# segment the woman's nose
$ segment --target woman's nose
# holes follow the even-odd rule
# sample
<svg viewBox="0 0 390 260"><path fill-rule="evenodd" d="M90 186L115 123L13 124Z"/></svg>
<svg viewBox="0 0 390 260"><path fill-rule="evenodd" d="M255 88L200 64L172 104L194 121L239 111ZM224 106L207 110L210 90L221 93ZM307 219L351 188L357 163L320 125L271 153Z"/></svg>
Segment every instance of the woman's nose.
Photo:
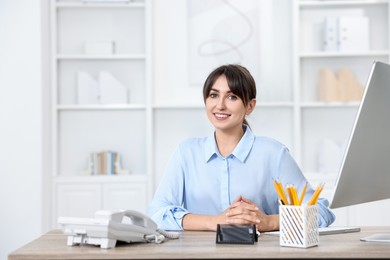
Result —
<svg viewBox="0 0 390 260"><path fill-rule="evenodd" d="M224 98L220 98L218 99L217 108L220 109L225 109L225 99Z"/></svg>

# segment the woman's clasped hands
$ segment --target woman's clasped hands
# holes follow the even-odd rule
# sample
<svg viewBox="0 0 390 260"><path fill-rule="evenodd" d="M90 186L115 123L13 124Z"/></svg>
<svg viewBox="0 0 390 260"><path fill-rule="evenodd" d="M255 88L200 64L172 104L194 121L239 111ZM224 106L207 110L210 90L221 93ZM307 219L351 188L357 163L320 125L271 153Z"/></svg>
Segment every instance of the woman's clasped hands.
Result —
<svg viewBox="0 0 390 260"><path fill-rule="evenodd" d="M255 203L248 199L242 196L240 196L233 201L233 202L225 211L226 220L226 224L255 224L258 231L267 231L278 230L279 226L279 219L278 215L266 215Z"/></svg>

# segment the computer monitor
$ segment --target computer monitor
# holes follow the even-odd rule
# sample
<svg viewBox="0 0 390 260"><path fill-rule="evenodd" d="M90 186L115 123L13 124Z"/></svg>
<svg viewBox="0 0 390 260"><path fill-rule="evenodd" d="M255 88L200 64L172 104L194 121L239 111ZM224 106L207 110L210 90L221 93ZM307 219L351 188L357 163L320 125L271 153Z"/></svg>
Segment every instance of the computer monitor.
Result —
<svg viewBox="0 0 390 260"><path fill-rule="evenodd" d="M330 208L337 208L390 198L390 94L390 65L385 63L376 61L373 64L358 111L353 128L341 166L335 187L333 197L331 198Z"/></svg>

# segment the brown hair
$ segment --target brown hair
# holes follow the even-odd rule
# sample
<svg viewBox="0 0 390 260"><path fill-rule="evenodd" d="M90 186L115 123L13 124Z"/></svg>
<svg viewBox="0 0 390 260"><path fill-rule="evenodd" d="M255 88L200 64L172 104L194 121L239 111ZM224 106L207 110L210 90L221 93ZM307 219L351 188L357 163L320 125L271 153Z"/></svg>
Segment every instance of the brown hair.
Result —
<svg viewBox="0 0 390 260"><path fill-rule="evenodd" d="M255 81L249 71L244 67L240 65L236 64L226 64L228 65L223 65L215 69L210 73L205 82L203 88L203 97L205 102L210 93L212 87L216 81L221 75L225 75L230 91L234 94L241 98L245 107L251 100L256 98L256 85ZM243 124L249 125L245 118Z"/></svg>

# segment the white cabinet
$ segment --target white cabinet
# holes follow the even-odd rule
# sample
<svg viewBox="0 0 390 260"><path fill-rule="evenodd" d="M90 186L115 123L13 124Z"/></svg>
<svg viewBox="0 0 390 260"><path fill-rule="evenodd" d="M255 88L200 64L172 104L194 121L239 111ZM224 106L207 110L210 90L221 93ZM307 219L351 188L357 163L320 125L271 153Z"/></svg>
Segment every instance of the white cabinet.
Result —
<svg viewBox="0 0 390 260"><path fill-rule="evenodd" d="M148 195L146 187L147 183L147 176L120 176L116 179L109 176L93 176L58 178L54 185L54 208L53 223L56 223L58 216L82 217L91 218L97 210L106 209L133 209L141 212L146 213L146 208Z"/></svg>
<svg viewBox="0 0 390 260"><path fill-rule="evenodd" d="M356 115L360 99L343 98L343 92L347 86L365 85L372 65L375 60L389 62L389 6L388 1L379 0L375 1L325 1L295 0L293 4L293 26L294 44L293 59L295 104L297 108L295 118L299 127L297 138L300 152L298 158L304 172L313 183L326 182L324 196L330 198L338 172L338 167L344 153L344 149L349 138ZM367 205L343 208L335 210L337 217L336 224L345 225L370 225L371 214L384 214L388 216L390 212L386 212L385 207L371 208ZM322 96L324 89L328 94L338 93L328 98ZM340 84L337 92L332 92L335 84ZM382 201L375 204L385 203L389 201ZM359 218L354 215L358 215L366 217ZM333 40L335 45L330 46ZM380 224L390 223L386 221Z"/></svg>
<svg viewBox="0 0 390 260"><path fill-rule="evenodd" d="M103 204L102 208L109 209L133 209L142 212L146 214L147 208L147 200L148 196L147 191L145 188L146 180L137 180L132 180L127 182L117 182L106 185L103 185L103 193L104 195L102 199Z"/></svg>
<svg viewBox="0 0 390 260"><path fill-rule="evenodd" d="M53 219L54 223L59 216L86 217L92 217L94 213L100 206L100 202L99 200L101 196L100 185L96 184L92 184L88 183L84 184L71 183L65 184L55 183L55 194L56 198L55 202L56 214Z"/></svg>
<svg viewBox="0 0 390 260"><path fill-rule="evenodd" d="M51 84L52 106L53 193L57 196L53 201L53 222L59 215L70 215L91 216L95 210L104 207L126 207L146 211L145 204L149 200L151 161L151 119L150 98L151 94L150 67L151 59L150 36L150 4L148 0L114 1L51 0L51 57L52 79ZM84 176L89 168L91 154L103 151L113 151L119 155L120 167L129 173L106 176ZM135 181L140 177L143 181Z"/></svg>

